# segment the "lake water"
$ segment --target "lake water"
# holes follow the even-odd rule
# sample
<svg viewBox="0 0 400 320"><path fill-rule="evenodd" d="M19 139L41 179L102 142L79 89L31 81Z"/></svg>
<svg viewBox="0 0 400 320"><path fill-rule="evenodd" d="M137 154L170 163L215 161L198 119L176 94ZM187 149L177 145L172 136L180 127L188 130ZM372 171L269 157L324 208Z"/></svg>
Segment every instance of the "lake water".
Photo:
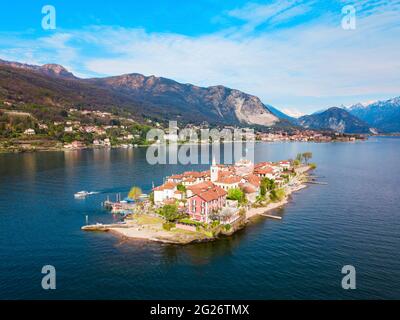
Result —
<svg viewBox="0 0 400 320"><path fill-rule="evenodd" d="M283 215L283 220L278 221L261 218L233 236L211 243L182 246L165 245L141 241L124 241L108 233L87 233L80 230L87 216L90 223L112 221L113 217L101 208L101 202L119 192L126 193L132 185L139 185L146 193L151 189L152 183L159 184L166 175L192 169L204 169L206 166L151 166L145 160L146 149L116 150L91 150L62 153L0 154L0 299L250 299L321 299L400 298L400 138L371 138L368 142L319 144L305 143L292 143L256 144L256 161L292 158L299 152L311 151L318 166L315 174L329 185L312 185L294 195L288 205L276 213ZM57 290L47 292L41 288L42 266L50 264L57 268ZM357 290L343 290L341 286L343 265L353 265L357 272ZM85 200L75 200L72 195L79 190L101 191Z"/></svg>

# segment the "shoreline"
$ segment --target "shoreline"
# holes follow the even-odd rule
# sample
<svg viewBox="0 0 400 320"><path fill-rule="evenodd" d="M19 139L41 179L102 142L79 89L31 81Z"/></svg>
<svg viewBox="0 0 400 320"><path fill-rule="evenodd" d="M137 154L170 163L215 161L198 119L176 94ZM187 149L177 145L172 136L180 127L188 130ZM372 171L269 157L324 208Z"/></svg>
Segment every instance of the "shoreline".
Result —
<svg viewBox="0 0 400 320"><path fill-rule="evenodd" d="M184 231L176 228L169 231L163 230L161 221L155 224L138 223L133 220L128 220L126 224L118 225L95 225L82 227L82 230L89 231L96 231L109 232L116 236L126 240L141 240L161 243L166 244L183 245L215 241L221 238L221 236L230 236L247 226L256 217L262 216L268 218L265 214L269 212L285 206L290 202L290 196L295 193L308 187L303 181L298 184L285 188L285 197L281 201L268 203L267 205L248 209L246 211L244 220L240 221L228 231L219 230L218 233L212 236L207 236L200 232ZM312 170L309 166L302 169L300 173L307 177L307 172ZM276 218L281 219L280 215ZM269 218L275 217L270 215Z"/></svg>
<svg viewBox="0 0 400 320"><path fill-rule="evenodd" d="M303 183L295 187L292 187L287 191L284 199L280 201L276 202L269 203L267 206L249 209L246 213L246 220L250 220L255 217L259 216L276 209L280 208L284 206L290 202L290 196L294 193L304 189L308 186Z"/></svg>
<svg viewBox="0 0 400 320"><path fill-rule="evenodd" d="M87 150L95 150L126 149L126 150L160 146L156 144L152 144L150 145L138 145L126 148L122 146L113 146L105 147L103 146L89 145L83 148L75 148L71 149L63 147L59 147L55 146L51 147L47 147L35 146L31 148L19 148L9 147L5 148L0 146L0 154L14 154L27 153L50 152L65 152ZM250 141L253 143L266 143L270 144L281 143L292 143L296 142L305 143L338 143L336 142L345 143L353 143L359 141L363 142L369 139L357 139L354 141L339 140L323 141L306 141L298 140L288 141L284 140L276 141L266 141L258 140ZM200 146L209 145L213 145L213 143L201 143L203 142L196 143L190 142L192 143L177 143L178 146L189 145L196 145ZM400 134L395 134L389 135L370 135L367 137L396 137L400 136ZM234 141L228 141L224 142L220 142L219 144L232 143L239 143Z"/></svg>

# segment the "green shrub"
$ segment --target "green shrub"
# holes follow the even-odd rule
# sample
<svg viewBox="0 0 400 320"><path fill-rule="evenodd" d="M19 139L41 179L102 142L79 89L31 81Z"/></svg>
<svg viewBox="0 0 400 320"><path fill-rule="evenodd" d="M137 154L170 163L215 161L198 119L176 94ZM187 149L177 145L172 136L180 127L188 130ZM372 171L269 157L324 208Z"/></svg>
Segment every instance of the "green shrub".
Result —
<svg viewBox="0 0 400 320"><path fill-rule="evenodd" d="M220 223L220 222L216 220L217 221L213 221L211 224L211 227L214 228L216 228Z"/></svg>
<svg viewBox="0 0 400 320"><path fill-rule="evenodd" d="M174 225L176 224L169 222L164 222L162 226L164 230L169 231L176 226Z"/></svg>
<svg viewBox="0 0 400 320"><path fill-rule="evenodd" d="M241 204L246 202L246 198L244 192L238 188L234 188L229 190L228 191L227 199L230 200L235 200L239 203Z"/></svg>
<svg viewBox="0 0 400 320"><path fill-rule="evenodd" d="M178 209L177 205L173 204L175 205L167 204L169 205L164 205L163 207L159 209L158 213L164 217L167 221L171 222L176 220L180 218L181 216L178 211Z"/></svg>
<svg viewBox="0 0 400 320"><path fill-rule="evenodd" d="M198 226L202 226L202 223L197 221L192 220L188 218L183 218L179 220L179 222L185 224Z"/></svg>

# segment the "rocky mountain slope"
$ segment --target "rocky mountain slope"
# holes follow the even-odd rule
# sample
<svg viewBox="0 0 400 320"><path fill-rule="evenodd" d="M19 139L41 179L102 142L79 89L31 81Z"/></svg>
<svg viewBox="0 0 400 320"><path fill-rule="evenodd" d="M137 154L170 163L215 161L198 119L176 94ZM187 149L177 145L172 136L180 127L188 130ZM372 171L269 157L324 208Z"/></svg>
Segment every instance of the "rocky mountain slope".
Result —
<svg viewBox="0 0 400 320"><path fill-rule="evenodd" d="M18 69L26 70L35 71L44 75L59 77L67 79L77 79L72 73L67 70L62 66L57 64L46 64L42 66L38 66L26 64L15 62L11 62L3 60L0 59L0 66L7 66Z"/></svg>
<svg viewBox="0 0 400 320"><path fill-rule="evenodd" d="M242 123L240 124L271 126L279 122L278 117L274 116L262 102L256 97L242 92L238 90L227 88L223 86L200 87L189 84L182 84L172 80L160 77L151 76L147 77L140 74L129 74L121 76L97 79L90 79L89 81L94 84L102 87L111 88L118 93L124 93L141 102L148 102L154 105L162 106L170 112L180 114L184 117L193 113L197 114L208 121L235 124Z"/></svg>

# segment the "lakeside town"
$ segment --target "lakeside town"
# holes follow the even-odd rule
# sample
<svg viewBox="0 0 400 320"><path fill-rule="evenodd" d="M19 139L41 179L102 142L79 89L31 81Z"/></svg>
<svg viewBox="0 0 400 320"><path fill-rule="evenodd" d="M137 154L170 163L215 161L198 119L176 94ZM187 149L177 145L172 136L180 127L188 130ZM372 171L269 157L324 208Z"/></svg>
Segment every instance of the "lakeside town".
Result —
<svg viewBox="0 0 400 320"><path fill-rule="evenodd" d="M67 111L63 110L60 114L52 115L47 121L39 120L37 114L41 112L45 114L48 110L33 109L15 110L13 103L5 101L0 106L0 152L19 152L75 150L90 148L130 148L155 144L158 140L147 140L147 133L152 129L162 129L165 133L165 140L184 143L176 133L171 133L167 123L161 123L152 118L145 119L143 123L137 121L131 115L117 110L110 112L72 108ZM282 129L277 129L241 128L245 132L254 130L253 134L244 136L246 140L269 142L291 142L295 141L306 142L348 142L367 139L365 135L344 134L335 132L299 129L286 130ZM188 129L198 133L202 130L215 128L206 123L198 124L187 123L176 129ZM233 126L219 126L219 130L234 130L240 128ZM197 143L210 143L208 137L205 141L199 139Z"/></svg>
<svg viewBox="0 0 400 320"><path fill-rule="evenodd" d="M118 199L114 203L108 199L102 205L114 214L122 216L122 220L114 224L102 224L86 225L81 228L86 231L110 231L129 239L142 239L166 243L185 244L196 242L212 241L221 236L228 236L243 228L253 217L261 215L274 219L282 219L277 215L268 214L270 211L286 204L291 194L306 187L306 183L312 183L307 172L316 168L315 164L308 162L313 157L311 152L296 155L296 159L276 162L261 162L255 164L248 160L243 159L232 165L217 164L214 158L209 170L203 171L190 171L176 174L166 177L163 184L153 188L149 196L143 195L140 187L132 187L126 199Z"/></svg>

